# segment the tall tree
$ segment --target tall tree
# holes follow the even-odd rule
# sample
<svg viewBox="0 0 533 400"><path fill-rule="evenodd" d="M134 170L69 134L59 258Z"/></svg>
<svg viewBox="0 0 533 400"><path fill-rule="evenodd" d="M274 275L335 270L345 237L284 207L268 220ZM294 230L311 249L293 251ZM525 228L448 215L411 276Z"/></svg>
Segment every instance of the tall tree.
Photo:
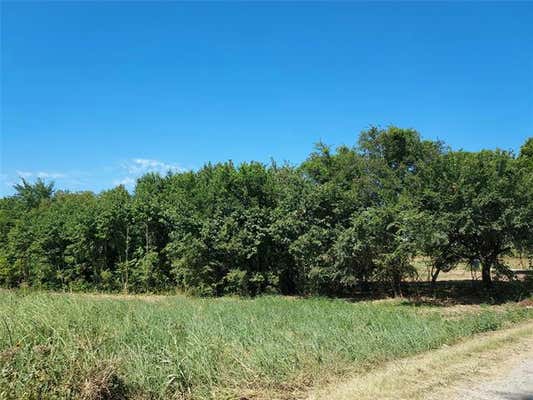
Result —
<svg viewBox="0 0 533 400"><path fill-rule="evenodd" d="M50 199L54 193L54 182L46 183L42 178L38 178L33 184L29 182L25 179L21 177L21 182L14 185L14 188L16 192L15 196L20 198L27 208L34 208L38 206L41 202L41 201Z"/></svg>

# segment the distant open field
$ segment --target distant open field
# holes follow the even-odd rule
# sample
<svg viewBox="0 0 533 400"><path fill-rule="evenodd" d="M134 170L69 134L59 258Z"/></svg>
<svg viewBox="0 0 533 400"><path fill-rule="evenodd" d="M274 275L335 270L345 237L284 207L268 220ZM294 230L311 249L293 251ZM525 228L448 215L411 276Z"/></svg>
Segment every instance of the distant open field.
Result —
<svg viewBox="0 0 533 400"><path fill-rule="evenodd" d="M93 399L303 399L310 389L373 368L385 362L451 344L477 333L500 329L533 318L533 310L517 303L440 306L403 300L387 300L352 303L348 301L317 298L260 297L255 299L221 298L202 299L179 296L134 296L63 294L14 291L0 291L0 399L57 399L70 398Z"/></svg>
<svg viewBox="0 0 533 400"><path fill-rule="evenodd" d="M460 263L457 267L448 272L440 272L438 279L440 281L469 280L481 280L481 274L479 270L473 270L471 267L464 263ZM503 262L514 271L522 271L530 269L530 260L524 257L513 257L507 256L502 258ZM418 273L418 280L424 281L425 280L429 280L428 272L429 264L429 260L425 257L418 257L413 261Z"/></svg>

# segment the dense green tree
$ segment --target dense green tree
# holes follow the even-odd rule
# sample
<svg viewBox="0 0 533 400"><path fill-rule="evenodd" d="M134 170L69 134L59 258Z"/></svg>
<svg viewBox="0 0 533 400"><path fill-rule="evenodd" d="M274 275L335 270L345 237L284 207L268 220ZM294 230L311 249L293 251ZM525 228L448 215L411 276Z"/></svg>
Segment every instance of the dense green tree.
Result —
<svg viewBox="0 0 533 400"><path fill-rule="evenodd" d="M529 137L520 149L520 153L515 165L517 178L517 182L515 186L515 194L520 214L520 220L522 227L520 234L515 237L515 245L519 252L528 258L530 268L533 268L533 137Z"/></svg>
<svg viewBox="0 0 533 400"><path fill-rule="evenodd" d="M100 244L103 261L103 270L99 272L104 286L108 288L114 288L120 286L124 292L128 290L131 266L133 261L132 256L133 229L131 196L123 186L118 186L117 188L103 192L99 196L97 204L96 225L96 237Z"/></svg>
<svg viewBox="0 0 533 400"><path fill-rule="evenodd" d="M452 152L444 156L433 170L433 176L428 177L420 203L422 215L427 221L426 227L431 226L429 235L434 238L426 238L428 244L421 248L434 257L437 269L449 268L461 259L481 265L483 281L487 287L491 285L493 268L497 273L505 274L509 272L501 257L512 252L515 239L531 232L524 219L524 205L517 193L519 176L512 153L497 150L474 153L462 152Z"/></svg>
<svg viewBox="0 0 533 400"><path fill-rule="evenodd" d="M139 178L131 195L122 185L98 194L55 191L53 184L39 179L32 183L26 180L15 186L15 195L0 199L0 284L11 287L25 285L54 289L136 291L157 291L175 288L201 295L237 294L251 296L264 293L346 295L356 290L367 290L376 284L401 294L402 280L416 276L412 260L421 254L430 260L432 280L464 261L481 266L484 283L489 286L493 276L510 274L503 261L506 254L533 254L533 140L528 139L517 156L500 150L473 152L453 151L440 142L424 140L412 129L373 127L361 133L357 145L332 148L321 142L301 165L250 162L237 165L231 162L208 164L197 170L162 175L151 173Z"/></svg>
<svg viewBox="0 0 533 400"><path fill-rule="evenodd" d="M35 183L32 184L25 179L21 177L21 183L15 184L14 188L16 191L16 197L20 198L24 205L28 208L33 208L39 206L42 200L47 200L51 198L54 192L54 183L46 183L42 178L38 178Z"/></svg>
<svg viewBox="0 0 533 400"><path fill-rule="evenodd" d="M533 137L529 137L521 147L519 157L525 159L529 160L530 163L533 162Z"/></svg>

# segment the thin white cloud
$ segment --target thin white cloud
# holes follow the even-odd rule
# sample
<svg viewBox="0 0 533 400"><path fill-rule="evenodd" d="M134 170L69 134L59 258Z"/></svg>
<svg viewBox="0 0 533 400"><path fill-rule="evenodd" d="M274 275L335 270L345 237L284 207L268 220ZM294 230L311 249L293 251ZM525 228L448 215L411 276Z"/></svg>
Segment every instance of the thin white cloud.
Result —
<svg viewBox="0 0 533 400"><path fill-rule="evenodd" d="M12 191L14 183L10 181L10 180L7 174L1 173L0 174L0 197L6 196L10 194Z"/></svg>
<svg viewBox="0 0 533 400"><path fill-rule="evenodd" d="M42 171L37 173L37 177L39 178L48 179L59 179L66 178L67 176L67 174L54 172L42 172Z"/></svg>
<svg viewBox="0 0 533 400"><path fill-rule="evenodd" d="M133 188L138 178L143 175L151 172L163 175L169 172L173 173L186 171L186 169L176 164L169 163L154 159L138 158L134 158L124 162L123 162L121 166L126 176L113 181L113 185L123 185L128 188Z"/></svg>
<svg viewBox="0 0 533 400"><path fill-rule="evenodd" d="M34 176L34 173L25 171L16 171L17 175L22 178L26 179L30 178Z"/></svg>
<svg viewBox="0 0 533 400"><path fill-rule="evenodd" d="M157 160L151 159L135 158L130 160L123 164L123 167L129 172L127 173L135 175L144 174L150 172L157 172L163 174L169 172L179 172L185 170L177 164L171 164Z"/></svg>
<svg viewBox="0 0 533 400"><path fill-rule="evenodd" d="M14 185L14 182L10 179L8 175L4 173L0 173L0 183L6 186L8 186L10 187Z"/></svg>
<svg viewBox="0 0 533 400"><path fill-rule="evenodd" d="M115 185L123 185L127 187L131 187L135 184L136 180L135 178L131 177L126 177L122 179L114 180L113 183Z"/></svg>
<svg viewBox="0 0 533 400"><path fill-rule="evenodd" d="M36 172L24 171L17 171L17 175L22 178L27 179L33 178L50 179L62 179L67 177L67 174L56 172L52 172L40 171Z"/></svg>
<svg viewBox="0 0 533 400"><path fill-rule="evenodd" d="M39 170L17 170L10 174L0 173L0 187L7 188L3 191L10 194L13 190L6 190L11 187L22 178L31 181L40 178L48 181L52 180L56 182L56 187L63 189L74 190L85 190L95 186L95 182L109 182L104 187L111 184L114 186L123 185L129 190L134 188L138 178L145 174L153 172L164 175L169 172L174 173L187 171L188 169L184 168L177 164L154 159L142 158L133 158L114 165L110 165L100 170L87 171L73 170L66 172ZM0 196L4 194L0 191Z"/></svg>

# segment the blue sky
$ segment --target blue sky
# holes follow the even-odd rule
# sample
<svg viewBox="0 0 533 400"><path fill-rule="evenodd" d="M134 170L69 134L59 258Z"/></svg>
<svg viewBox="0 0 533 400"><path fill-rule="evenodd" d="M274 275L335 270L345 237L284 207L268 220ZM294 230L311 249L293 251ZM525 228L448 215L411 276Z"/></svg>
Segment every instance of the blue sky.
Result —
<svg viewBox="0 0 533 400"><path fill-rule="evenodd" d="M1 2L1 126L0 195L10 194L18 175L33 179L39 176L56 181L58 187L73 190L88 189L98 191L122 182L130 185L143 172L201 168L205 161L286 160L296 163L304 159L318 140L334 145L355 143L358 132L373 124L417 128L425 138L440 138L456 148L471 150L497 147L516 150L533 131L533 3L207 3Z"/></svg>

